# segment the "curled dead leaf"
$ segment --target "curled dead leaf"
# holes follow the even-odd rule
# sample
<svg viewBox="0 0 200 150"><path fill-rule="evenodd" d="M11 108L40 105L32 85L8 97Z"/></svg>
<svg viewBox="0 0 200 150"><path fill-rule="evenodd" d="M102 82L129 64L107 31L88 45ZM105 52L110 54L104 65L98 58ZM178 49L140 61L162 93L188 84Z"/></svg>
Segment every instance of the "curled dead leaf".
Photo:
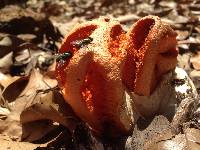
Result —
<svg viewBox="0 0 200 150"><path fill-rule="evenodd" d="M126 144L126 148L127 150L138 149L143 149L152 143L155 143L160 140L164 140L172 137L173 135L171 131L171 127L169 122L166 117L162 116L157 116L151 120L144 120L142 119L140 123L138 122L136 127L135 127L133 132L132 137L129 137Z"/></svg>
<svg viewBox="0 0 200 150"><path fill-rule="evenodd" d="M77 119L74 114L70 107L66 104L65 105L64 99L63 99L61 94L56 91L49 91L46 93L39 93L36 99L39 98L39 102L30 106L27 108L21 113L20 120L23 126L23 133L22 137L27 141L34 141L39 139L50 131L52 131L50 129L56 128L54 124L53 126L53 122L54 122L58 123L64 126L72 132L73 132L75 128L77 123ZM44 132L40 127L41 125L44 127L46 126L47 130L48 128L49 130ZM45 125L44 121L49 120L48 124L46 123ZM29 136L29 138L27 138L27 133ZM36 134L37 131L37 136Z"/></svg>
<svg viewBox="0 0 200 150"><path fill-rule="evenodd" d="M184 134L179 134L174 136L170 138L165 140L161 140L151 145L149 145L149 147L145 149L147 150L170 150L172 149L183 150L187 149L196 150L200 149L200 130L198 129L192 128L188 128L182 132L184 132Z"/></svg>
<svg viewBox="0 0 200 150"><path fill-rule="evenodd" d="M190 62L191 62L195 70L200 70L200 52L196 52L198 53L194 56L190 58Z"/></svg>
<svg viewBox="0 0 200 150"><path fill-rule="evenodd" d="M33 70L30 76L31 77L26 77L24 78L22 77L10 84L6 87L3 93L3 95L6 101L7 101L11 112L7 115L7 118L3 121L5 122L0 122L1 126L0 133L2 134L8 135L11 137L18 138L16 139L20 140L22 133L22 127L20 121L20 115L23 110L32 105L38 102L41 97L44 97L45 91L43 95L38 95L38 93L41 93L44 89L44 91L50 89L54 87L56 87L57 83L55 79L51 79L47 76L43 77L43 75L37 70ZM37 98L37 99L34 98L38 97ZM12 93L14 94L9 94Z"/></svg>
<svg viewBox="0 0 200 150"><path fill-rule="evenodd" d="M2 93L3 96L6 101L8 101L8 103L10 103L16 100L17 98L25 88L28 82L28 77L9 77L9 75L7 81L6 79L3 81L2 82L3 86L4 84L4 89ZM13 94L10 94L11 93Z"/></svg>
<svg viewBox="0 0 200 150"><path fill-rule="evenodd" d="M11 52L9 53L2 58L0 60L0 71L4 73L10 72L9 71L10 69L13 64L12 58L13 54L13 52Z"/></svg>
<svg viewBox="0 0 200 150"><path fill-rule="evenodd" d="M198 129L192 128L188 128L184 131L187 142L188 148L192 150L196 150L200 149L200 130Z"/></svg>
<svg viewBox="0 0 200 150"><path fill-rule="evenodd" d="M148 150L171 150L175 148L177 150L186 150L187 148L187 146L185 136L184 134L179 134L177 135L173 138L168 140L160 141L152 145L145 149Z"/></svg>
<svg viewBox="0 0 200 150"><path fill-rule="evenodd" d="M26 142L22 142L14 141L12 139L11 140L9 136L4 135L0 135L0 142L1 144L0 149L3 150L9 150L7 149L12 150L32 150L37 148L38 147L42 146L46 146L46 144L35 144Z"/></svg>
<svg viewBox="0 0 200 150"><path fill-rule="evenodd" d="M32 105L25 109L21 114L21 120L20 118L22 124L25 123L26 123L39 120L43 120L48 119L59 123L67 127L72 131L74 127L73 126L69 120L72 120L72 122L77 119L76 118L73 113L73 112L69 106L67 104L65 105L64 101L61 95L55 91L49 91L48 93L42 94L38 94L40 98L40 102ZM66 114L61 114L63 113L68 113ZM54 100L57 99L57 101ZM58 100L59 98L59 102Z"/></svg>

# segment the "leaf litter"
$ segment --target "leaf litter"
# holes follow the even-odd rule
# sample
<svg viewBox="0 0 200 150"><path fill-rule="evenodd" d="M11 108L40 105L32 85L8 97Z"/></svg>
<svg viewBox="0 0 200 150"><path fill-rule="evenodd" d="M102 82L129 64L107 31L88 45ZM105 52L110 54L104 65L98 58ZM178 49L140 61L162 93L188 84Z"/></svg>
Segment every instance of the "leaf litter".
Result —
<svg viewBox="0 0 200 150"><path fill-rule="evenodd" d="M160 16L163 21L170 24L178 33L178 45L179 49L178 66L182 68L187 72L194 83L198 93L200 92L200 69L199 65L200 37L200 12L198 0L192 1L179 0L178 2L174 1L160 0L159 1L149 0L144 1L138 0L112 1L96 0L85 1L83 0L70 1L57 0L53 2L47 0L9 1L5 0L0 6L0 74L0 140L2 149L69 149L121 149L163 149L168 150L176 147L176 149L199 149L200 129L199 97L190 94L186 95L179 94L175 95L180 98L180 102L173 102L170 104L177 105L176 112L171 119L164 113L148 119L140 118L137 124L134 128L132 136L124 137L117 139L101 139L93 134L89 129L87 125L80 121L73 112L69 105L66 104L57 86L54 74L55 63L55 59L54 55L61 43L61 39L66 35L75 24L90 19L103 15L111 17L116 17L120 22L129 26L140 17L151 14Z"/></svg>

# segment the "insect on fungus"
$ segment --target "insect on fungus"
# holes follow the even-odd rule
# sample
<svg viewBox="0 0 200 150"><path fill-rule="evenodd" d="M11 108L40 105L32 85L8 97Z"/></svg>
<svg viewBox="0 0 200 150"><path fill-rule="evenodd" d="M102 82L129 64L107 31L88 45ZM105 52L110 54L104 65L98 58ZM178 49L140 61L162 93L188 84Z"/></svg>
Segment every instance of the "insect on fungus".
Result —
<svg viewBox="0 0 200 150"><path fill-rule="evenodd" d="M58 54L56 58L56 62L64 61L65 60L69 58L71 58L72 54L72 53L68 51L69 52L61 53L63 54Z"/></svg>
<svg viewBox="0 0 200 150"><path fill-rule="evenodd" d="M76 47L79 48L81 48L89 44L93 41L93 38L90 37L80 40L73 41L71 44Z"/></svg>

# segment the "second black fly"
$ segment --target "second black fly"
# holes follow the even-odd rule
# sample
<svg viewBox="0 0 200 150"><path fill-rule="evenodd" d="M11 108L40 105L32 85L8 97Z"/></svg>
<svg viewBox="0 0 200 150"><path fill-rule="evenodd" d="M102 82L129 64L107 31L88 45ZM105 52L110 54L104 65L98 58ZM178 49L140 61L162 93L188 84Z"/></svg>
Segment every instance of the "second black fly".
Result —
<svg viewBox="0 0 200 150"><path fill-rule="evenodd" d="M89 37L84 39L78 40L71 42L72 45L78 48L81 48L89 44L93 41L93 38Z"/></svg>
<svg viewBox="0 0 200 150"><path fill-rule="evenodd" d="M72 45L77 48L81 48L91 43L91 42L94 40L90 37L80 40L78 40L71 42ZM57 54L56 57L56 62L65 61L67 59L71 58L72 57L72 53L69 51L61 54Z"/></svg>

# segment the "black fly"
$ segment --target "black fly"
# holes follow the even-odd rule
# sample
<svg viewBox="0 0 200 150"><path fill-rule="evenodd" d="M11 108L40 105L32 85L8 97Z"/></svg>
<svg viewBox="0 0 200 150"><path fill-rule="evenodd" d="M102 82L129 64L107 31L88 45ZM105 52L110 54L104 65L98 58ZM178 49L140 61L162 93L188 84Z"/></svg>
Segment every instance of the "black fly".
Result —
<svg viewBox="0 0 200 150"><path fill-rule="evenodd" d="M72 53L68 51L69 52L67 52L60 54L57 55L56 62L59 62L69 58L71 58L72 54Z"/></svg>
<svg viewBox="0 0 200 150"><path fill-rule="evenodd" d="M80 40L77 40L70 43L75 47L80 48L85 46L92 42L94 40L90 37ZM69 51L61 54L58 54L56 57L56 62L64 61L65 60L72 57L72 53Z"/></svg>
<svg viewBox="0 0 200 150"><path fill-rule="evenodd" d="M81 48L91 43L93 40L91 37L90 37L80 40L73 41L71 44L76 47L79 48Z"/></svg>

